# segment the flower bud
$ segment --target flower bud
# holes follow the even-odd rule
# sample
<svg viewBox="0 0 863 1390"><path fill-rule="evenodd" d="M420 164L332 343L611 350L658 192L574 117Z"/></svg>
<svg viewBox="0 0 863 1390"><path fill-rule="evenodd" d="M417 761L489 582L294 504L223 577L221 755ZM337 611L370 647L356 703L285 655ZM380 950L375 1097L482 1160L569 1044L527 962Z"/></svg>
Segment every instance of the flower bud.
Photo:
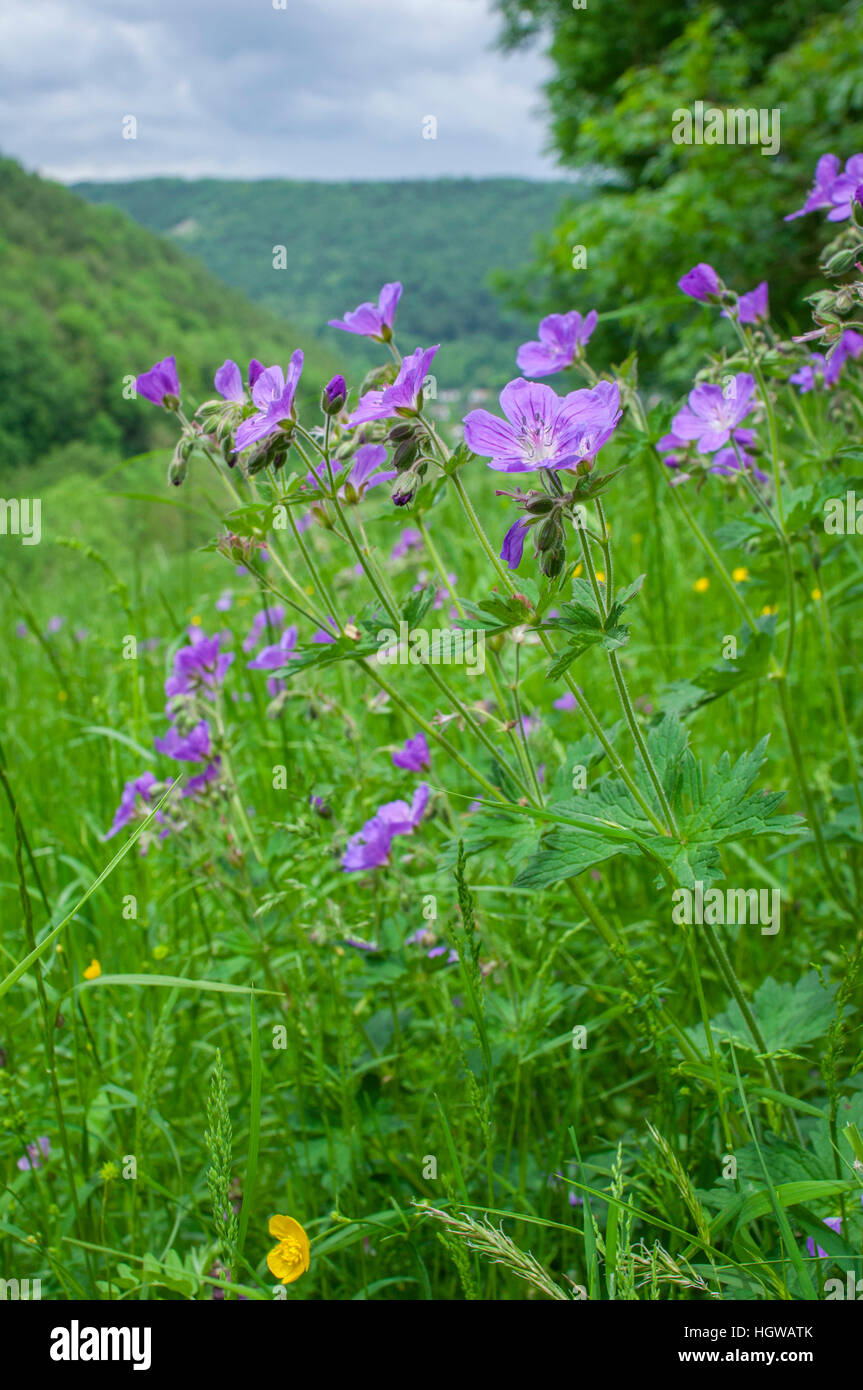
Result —
<svg viewBox="0 0 863 1390"><path fill-rule="evenodd" d="M549 551L563 537L557 516L551 516L540 527L537 534L537 551L541 553Z"/></svg>
<svg viewBox="0 0 863 1390"><path fill-rule="evenodd" d="M188 460L195 442L187 437L182 437L177 444L168 471L168 483L179 487L184 481L188 473Z"/></svg>
<svg viewBox="0 0 863 1390"><path fill-rule="evenodd" d="M392 461L394 468L400 472L406 471L415 461L419 451L419 443L413 436L401 441L395 450Z"/></svg>
<svg viewBox="0 0 863 1390"><path fill-rule="evenodd" d="M530 514L536 516L546 515L552 511L555 505L554 499L543 493L528 494L529 499L524 504L524 509Z"/></svg>
<svg viewBox="0 0 863 1390"><path fill-rule="evenodd" d="M389 431L388 438L391 443L396 444L412 438L414 433L414 426L410 423L404 422L396 425Z"/></svg>
<svg viewBox="0 0 863 1390"><path fill-rule="evenodd" d="M539 560L540 571L547 577L553 579L559 575L566 561L566 552L563 537L559 536L552 547L540 555Z"/></svg>
<svg viewBox="0 0 863 1390"><path fill-rule="evenodd" d="M329 416L337 415L345 405L347 394L347 388L345 378L340 375L335 375L323 389L321 399L321 407L324 413Z"/></svg>
<svg viewBox="0 0 863 1390"><path fill-rule="evenodd" d="M411 478L411 481L415 484L412 486L403 486L392 494L392 500L395 506L402 507L409 505L413 498L416 491L415 480Z"/></svg>

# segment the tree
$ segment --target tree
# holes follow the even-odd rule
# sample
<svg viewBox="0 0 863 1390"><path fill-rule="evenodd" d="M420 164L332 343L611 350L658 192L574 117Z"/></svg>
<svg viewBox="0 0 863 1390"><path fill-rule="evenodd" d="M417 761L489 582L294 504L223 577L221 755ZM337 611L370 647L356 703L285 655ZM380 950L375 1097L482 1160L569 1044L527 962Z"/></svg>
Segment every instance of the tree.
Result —
<svg viewBox="0 0 863 1390"><path fill-rule="evenodd" d="M803 3L769 6L749 0L705 7L651 0L587 0L585 9L574 9L568 0L497 0L504 23L501 43L512 48L546 34L555 72L547 86L552 146L564 167L607 171L607 181L592 200L563 211L552 231L539 242L534 265L496 280L518 307L539 312L589 306L613 315L603 336L612 360L636 346L644 367L681 382L703 329L698 323L672 348L670 325L681 320L676 281L695 261L710 261L731 286L744 292L769 275L773 318L809 321L800 304L800 282L814 275L821 229L816 218L784 223L783 214L801 206L819 155L831 150L844 159L863 148L863 77L858 60L863 44L861 4L825 0L816 13ZM680 144L673 142L674 113L698 101L709 107L779 112L779 151L762 155L760 144ZM573 246L586 247L586 269L573 270Z"/></svg>

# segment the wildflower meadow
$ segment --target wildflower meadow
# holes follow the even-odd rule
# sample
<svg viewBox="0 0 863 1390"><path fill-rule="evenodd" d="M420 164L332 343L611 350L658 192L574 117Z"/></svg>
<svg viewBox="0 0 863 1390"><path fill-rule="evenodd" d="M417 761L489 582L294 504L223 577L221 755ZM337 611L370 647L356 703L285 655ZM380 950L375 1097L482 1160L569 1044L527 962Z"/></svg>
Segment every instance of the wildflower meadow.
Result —
<svg viewBox="0 0 863 1390"><path fill-rule="evenodd" d="M150 411L163 443L123 462L94 486L101 540L74 535L75 498L56 484L3 503L0 947L0 1268L5 1294L64 1302L528 1300L617 1303L823 1302L863 1298L863 841L857 605L863 593L863 153L811 151L810 174L782 215L819 233L820 254L802 273L796 326L771 314L771 279L744 281L730 255L694 264L679 237L673 313L681 334L697 318L706 350L687 357L684 386L641 378L637 355L598 367L613 316L573 293L510 350L511 378L497 395L446 413L436 405L451 387L445 342L407 340L399 328L413 289L393 278L319 328L332 360L354 338L372 346L374 366L322 372L297 340L250 357L226 332L202 389L168 337L160 360L130 362L122 397L130 413Z"/></svg>

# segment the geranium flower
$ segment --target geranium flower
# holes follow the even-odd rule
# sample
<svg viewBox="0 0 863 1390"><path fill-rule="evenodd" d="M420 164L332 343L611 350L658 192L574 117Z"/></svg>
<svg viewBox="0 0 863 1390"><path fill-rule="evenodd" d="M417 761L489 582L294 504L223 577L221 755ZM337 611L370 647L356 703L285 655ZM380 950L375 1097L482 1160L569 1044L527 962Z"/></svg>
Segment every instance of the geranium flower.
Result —
<svg viewBox="0 0 863 1390"><path fill-rule="evenodd" d="M137 798L140 796L145 803L149 802L153 787L157 784L157 780L152 772L147 771L140 776L125 783L121 796L121 801L115 813L111 827L103 838L107 840L117 834L135 815Z"/></svg>
<svg viewBox="0 0 863 1390"><path fill-rule="evenodd" d="M430 754L425 734L421 732L412 738L408 738L403 748L392 751L392 761L395 767L415 772L419 772L430 767Z"/></svg>
<svg viewBox="0 0 863 1390"><path fill-rule="evenodd" d="M525 541L531 523L527 517L520 517L510 528L505 535L501 550L500 557L510 570L516 570L522 560Z"/></svg>
<svg viewBox="0 0 863 1390"><path fill-rule="evenodd" d="M388 341L392 336L392 329L396 308L401 296L403 288L401 282L391 282L384 285L380 292L377 305L367 302L362 303L354 310L346 313L343 319L328 321L329 325L353 334L370 337L379 341Z"/></svg>
<svg viewBox="0 0 863 1390"><path fill-rule="evenodd" d="M401 415L417 414L420 409L423 386L430 365L439 349L438 345L427 349L418 348L402 361L396 381L390 386L382 390L370 390L361 397L357 408L349 418L348 422L351 426Z"/></svg>
<svg viewBox="0 0 863 1390"><path fill-rule="evenodd" d="M678 281L678 287L687 295L702 303L718 299L722 292L722 284L715 270L708 263L698 263Z"/></svg>
<svg viewBox="0 0 863 1390"><path fill-rule="evenodd" d="M209 693L223 680L225 673L234 659L234 653L220 652L220 636L208 637L197 629L192 629L190 645L179 649L174 660L174 670L165 682L165 693L170 698L193 693L199 690Z"/></svg>
<svg viewBox="0 0 863 1390"><path fill-rule="evenodd" d="M538 332L539 340L522 344L517 353L517 366L528 376L537 377L551 374L572 365L580 348L586 346L599 318L593 309L584 317L577 311L549 315L540 322Z"/></svg>
<svg viewBox="0 0 863 1390"><path fill-rule="evenodd" d="M215 388L225 399L240 404L244 404L246 399L241 370L237 363L227 358L220 368L215 372L214 382ZM256 359L252 359L249 364L248 376L249 390L253 388L258 378L265 370L264 366Z"/></svg>
<svg viewBox="0 0 863 1390"><path fill-rule="evenodd" d="M790 383L797 385L802 395L815 388L819 377L827 389L832 388L838 381L845 363L849 358L857 360L863 350L863 336L851 329L845 329L829 357L819 353L811 354L809 362L789 377Z"/></svg>
<svg viewBox="0 0 863 1390"><path fill-rule="evenodd" d="M391 559L400 559L407 555L411 550L423 548L424 542L421 532L415 528L404 528L391 551Z"/></svg>
<svg viewBox="0 0 863 1390"><path fill-rule="evenodd" d="M786 216L784 220L793 220L811 211L829 207L827 220L834 222L845 220L851 216L853 202L857 188L863 178L863 154L857 153L848 159L841 173L839 160L834 154L826 154L820 157L816 165L815 180L802 208Z"/></svg>
<svg viewBox="0 0 863 1390"><path fill-rule="evenodd" d="M342 867L345 872L361 871L383 866L388 863L393 838L398 834L411 834L420 822L429 798L430 790L427 784L423 783L417 788L410 805L402 800L387 803L350 839L342 861Z"/></svg>
<svg viewBox="0 0 863 1390"><path fill-rule="evenodd" d="M247 669L254 670L274 670L282 668L293 654L297 644L298 632L297 627L292 625L285 630L277 644L265 646L257 657L247 663Z"/></svg>
<svg viewBox="0 0 863 1390"><path fill-rule="evenodd" d="M807 1252L811 1257L828 1258L827 1252L819 1245L817 1245L813 1237L808 1237L806 1243ZM836 1233L841 1235L842 1231L841 1217L828 1217L823 1220L823 1223Z"/></svg>
<svg viewBox="0 0 863 1390"><path fill-rule="evenodd" d="M154 743L155 750L178 761L198 762L208 759L211 751L210 730L207 720L202 720L185 735L180 734L174 725L170 725L164 738L155 738Z"/></svg>
<svg viewBox="0 0 863 1390"><path fill-rule="evenodd" d="M267 1256L267 1265L273 1275L285 1285L294 1282L310 1268L310 1245L308 1237L302 1226L292 1217L281 1215L275 1215L270 1218L268 1226L269 1234L278 1240L278 1244Z"/></svg>
<svg viewBox="0 0 863 1390"><path fill-rule="evenodd" d="M274 606L265 608L255 615L250 630L243 642L243 650L247 653L253 650L265 629L277 629L284 623L286 612L285 608L279 604Z"/></svg>
<svg viewBox="0 0 863 1390"><path fill-rule="evenodd" d="M186 798L195 796L219 777L221 770L221 759L217 756L205 768L202 772L190 778L182 792L182 796Z"/></svg>
<svg viewBox="0 0 863 1390"><path fill-rule="evenodd" d="M561 398L548 386L519 378L507 384L500 396L500 404L506 419L502 420L483 409L472 411L464 418L464 439L471 451L487 458L492 469L508 472L532 471L539 468L558 469L575 467L581 460L592 459L613 432L621 416L618 384L600 380L594 388L577 390Z"/></svg>
<svg viewBox="0 0 863 1390"><path fill-rule="evenodd" d="M755 324L767 320L769 316L768 297L768 283L763 281L751 291L739 296L737 306L737 316L740 324ZM730 317L729 310L723 310L722 317Z"/></svg>
<svg viewBox="0 0 863 1390"><path fill-rule="evenodd" d="M258 413L241 423L237 429L234 444L235 453L241 452L250 445L261 441L276 432L284 421L294 418L294 401L303 365L304 355L302 349L297 349L291 357L286 375L278 365L265 369L258 375L251 392L252 398Z"/></svg>
<svg viewBox="0 0 863 1390"><path fill-rule="evenodd" d="M46 1136L41 1136L35 1142L26 1145L26 1154L17 1160L17 1168L21 1171L28 1171L32 1169L40 1169L42 1165L42 1159L48 1157L50 1152L50 1142Z"/></svg>
<svg viewBox="0 0 863 1390"><path fill-rule="evenodd" d="M390 481L398 476L397 470L378 471L387 459L387 450L383 445L365 444L357 451L344 483L339 489L339 499L351 502L358 501L370 487Z"/></svg>
<svg viewBox="0 0 863 1390"><path fill-rule="evenodd" d="M754 405L755 381L749 373L739 373L733 378L731 390L726 394L720 386L707 383L698 384L689 395L688 402L675 416L672 422L672 434L684 442L695 441L699 452L711 453L728 443L733 429L749 414Z"/></svg>
<svg viewBox="0 0 863 1390"><path fill-rule="evenodd" d="M154 403L169 409L176 409L180 401L181 390L176 365L175 357L171 355L157 363L150 369L136 378L135 386L137 394Z"/></svg>

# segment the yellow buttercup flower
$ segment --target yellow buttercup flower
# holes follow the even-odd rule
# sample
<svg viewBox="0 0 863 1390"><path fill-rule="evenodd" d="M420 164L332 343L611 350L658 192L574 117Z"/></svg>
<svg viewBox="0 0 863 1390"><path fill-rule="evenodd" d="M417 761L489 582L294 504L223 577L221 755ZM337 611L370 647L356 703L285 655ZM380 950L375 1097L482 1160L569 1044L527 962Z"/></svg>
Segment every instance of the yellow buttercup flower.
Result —
<svg viewBox="0 0 863 1390"><path fill-rule="evenodd" d="M574 577L579 577L582 572L583 566L581 561L574 566L572 573Z"/></svg>
<svg viewBox="0 0 863 1390"><path fill-rule="evenodd" d="M99 962L94 957L88 967L84 970L83 975L86 980L95 980L101 976L102 970Z"/></svg>
<svg viewBox="0 0 863 1390"><path fill-rule="evenodd" d="M191 624L195 626L202 626L202 620L201 616L196 614L191 617Z"/></svg>
<svg viewBox="0 0 863 1390"><path fill-rule="evenodd" d="M710 582L709 578L702 576L696 580L693 586L696 593L705 593L710 587Z"/></svg>
<svg viewBox="0 0 863 1390"><path fill-rule="evenodd" d="M747 568L742 566L740 567L736 567L732 572L732 578L735 583L741 583L746 581L749 577L749 572Z"/></svg>
<svg viewBox="0 0 863 1390"><path fill-rule="evenodd" d="M761 616L770 616L775 615L778 611L778 605L765 605L762 610Z"/></svg>
<svg viewBox="0 0 863 1390"><path fill-rule="evenodd" d="M275 1215L270 1218L268 1227L269 1233L278 1240L278 1245L267 1254L267 1265L273 1275L286 1285L295 1281L309 1269L310 1257L310 1245L308 1237L301 1225L292 1217L281 1215Z"/></svg>
<svg viewBox="0 0 863 1390"><path fill-rule="evenodd" d="M812 600L819 601L822 597L822 591L816 588L812 592Z"/></svg>
<svg viewBox="0 0 863 1390"><path fill-rule="evenodd" d="M596 574L596 578L599 583L605 583L605 575L603 571L597 569Z"/></svg>

